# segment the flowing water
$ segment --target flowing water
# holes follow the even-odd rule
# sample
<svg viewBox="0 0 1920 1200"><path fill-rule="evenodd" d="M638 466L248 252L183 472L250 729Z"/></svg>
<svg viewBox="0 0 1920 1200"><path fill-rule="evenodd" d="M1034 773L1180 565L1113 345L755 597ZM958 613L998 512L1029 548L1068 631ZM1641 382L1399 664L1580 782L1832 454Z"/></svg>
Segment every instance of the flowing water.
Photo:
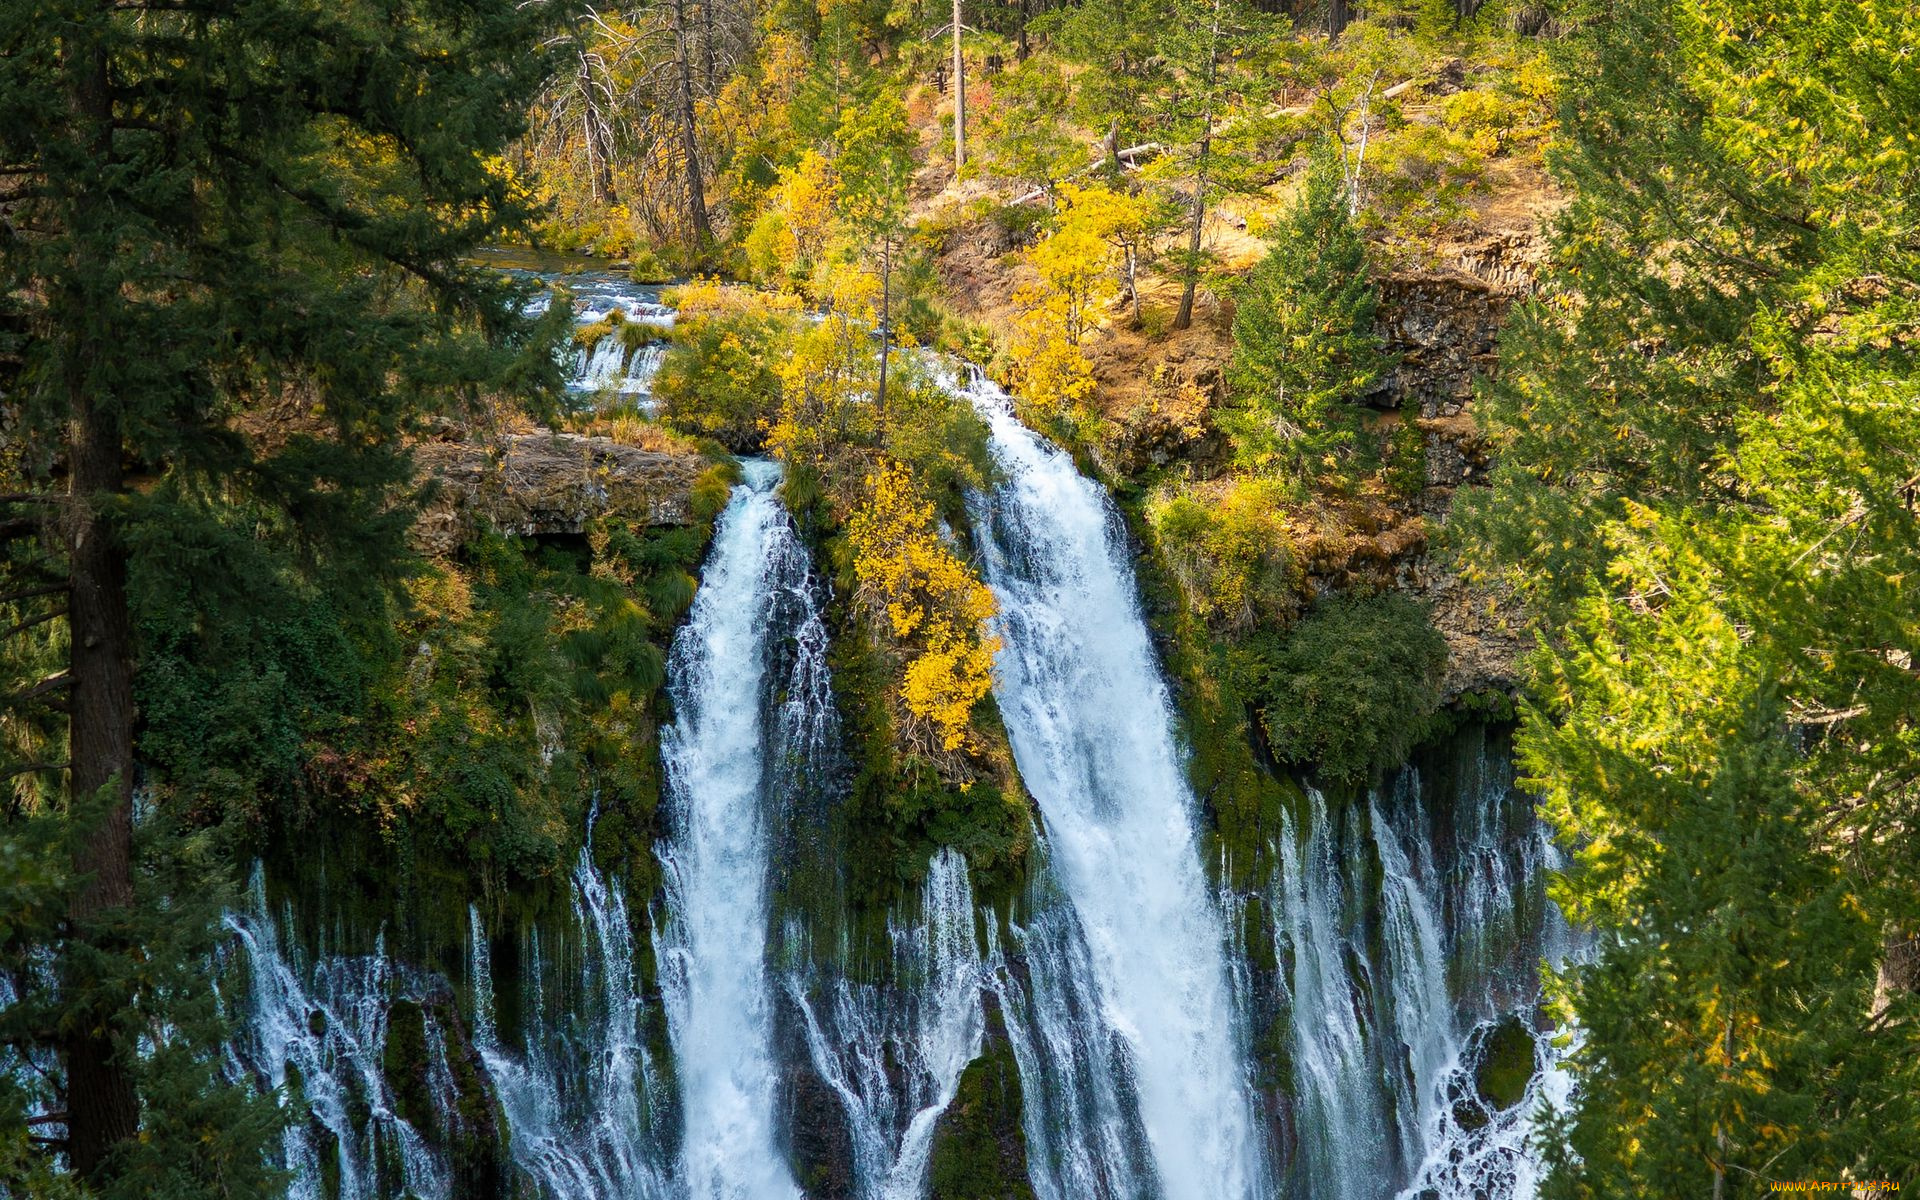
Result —
<svg viewBox="0 0 1920 1200"><path fill-rule="evenodd" d="M1124 528L1103 490L1014 418L1004 396L976 375L962 389L988 422L1002 483L972 503L973 541L1001 606L997 699L1042 828L1026 891L1004 912L978 905L960 852L939 851L920 890L873 925L876 947L856 956L846 947L831 829L847 771L827 667L826 589L777 498L778 467L751 461L718 524L694 604L669 654L659 901L650 921L594 863L591 820L558 917L490 928L475 906L464 954L438 973L393 959L382 941L355 955L300 944L291 905L271 906L259 871L219 976L238 1031L225 1056L229 1077L279 1092L291 1116L279 1153L299 1200L431 1200L512 1194L563 1200L925 1200L939 1134L967 1067L1000 1037L1017 1069L1026 1162L1036 1200L1531 1200L1538 1168L1526 1142L1541 1102L1565 1103L1570 1084L1537 1011L1539 960L1559 963L1582 949L1542 891L1558 856L1513 781L1504 744L1474 731L1357 799L1312 794L1284 819L1270 879L1236 894L1205 870L1203 817L1187 784L1171 701L1140 610ZM567 276L579 324L610 312L666 325L656 294L605 271ZM576 391L644 394L648 367L609 337L573 362ZM1502 1108L1476 1082L1484 1062L1517 1027L1538 1068L1519 1101ZM633 938L650 936L657 979L644 979ZM835 943L816 948L811 929L824 913Z"/></svg>
<svg viewBox="0 0 1920 1200"><path fill-rule="evenodd" d="M753 461L718 524L699 592L669 657L669 687L678 719L662 736L669 838L659 847L667 897L657 952L681 1091L684 1138L679 1160L686 1190L693 1200L761 1200L800 1195L774 1133L775 1070L772 1052L772 995L767 965L769 869L773 814L766 812L762 748L768 721L763 705L775 598L807 587L807 557L775 495L778 467Z"/></svg>
<svg viewBox="0 0 1920 1200"><path fill-rule="evenodd" d="M1245 1043L1229 984L1224 927L1203 872L1192 798L1174 742L1172 710L1138 603L1123 526L1102 489L1076 471L1070 458L1021 425L998 390L976 381L973 395L991 430L993 455L1007 481L976 505L975 526L988 580L1000 603L999 633L1004 640L996 688L1021 773L1040 808L1051 859L1084 936L1100 1015L1124 1043L1139 1112L1163 1194L1174 1200L1229 1200L1268 1195L1264 1154L1254 1128L1244 1066Z"/></svg>
<svg viewBox="0 0 1920 1200"><path fill-rule="evenodd" d="M473 1041L486 1066L506 1119L513 1159L542 1195L557 1200L663 1200L671 1194L663 1168L664 1122L672 1104L641 1035L646 1012L631 954L631 931L623 892L603 877L593 864L590 816L588 840L573 871L573 917L582 936L579 968L554 1005L539 982L548 977L537 929L529 933L527 986L521 1001L526 1034L515 1049L504 1047L495 1020L495 990L488 937L478 910L470 909L469 980L474 1006Z"/></svg>
<svg viewBox="0 0 1920 1200"><path fill-rule="evenodd" d="M445 981L390 959L380 943L371 954L321 955L308 962L292 945L293 914L290 905L270 910L263 875L256 866L251 890L252 904L226 919L245 986L232 1002L239 1032L227 1050L228 1077L279 1090L299 1116L286 1127L281 1160L292 1172L295 1199L375 1200L404 1195L418 1200L458 1197L469 1191L458 1177L449 1149L470 1134L484 1142L504 1137L511 1170L551 1200L664 1200L670 1193L658 1165L659 1125L669 1102L638 1036L644 1008L629 952L624 897L583 851L571 879L571 931L578 942L577 967L569 973L542 961L537 934L530 936L526 970L511 982L522 994L519 1038L509 1040L497 1028L488 938L476 909L471 914L469 981L473 1026L468 1037ZM428 1106L403 1117L404 1075L396 1075L393 1013L418 1021L425 1058L418 1068ZM459 1062L465 1087L456 1078L456 1061L477 1053L479 1062Z"/></svg>
<svg viewBox="0 0 1920 1200"><path fill-rule="evenodd" d="M634 282L627 273L603 261L546 256L524 250L494 250L482 257L508 276L567 288L577 329L600 322L617 310L627 321L651 328L658 336L648 344L629 349L618 335L606 336L590 345L568 345L564 360L568 391L585 401L598 397L616 397L650 407L653 378L666 351L663 336L673 327L675 311L661 302L661 286ZM533 302L533 311L545 311L552 293L542 292Z"/></svg>
<svg viewBox="0 0 1920 1200"><path fill-rule="evenodd" d="M785 985L802 1018L808 1057L845 1112L852 1143L854 1179L863 1200L917 1200L925 1194L928 1160L936 1122L953 1099L963 1070L981 1052L984 1022L980 991L989 967L981 955L975 927L975 905L964 858L950 848L937 853L930 866L917 919L898 915L888 922L891 977L885 984L797 971L789 973Z"/></svg>

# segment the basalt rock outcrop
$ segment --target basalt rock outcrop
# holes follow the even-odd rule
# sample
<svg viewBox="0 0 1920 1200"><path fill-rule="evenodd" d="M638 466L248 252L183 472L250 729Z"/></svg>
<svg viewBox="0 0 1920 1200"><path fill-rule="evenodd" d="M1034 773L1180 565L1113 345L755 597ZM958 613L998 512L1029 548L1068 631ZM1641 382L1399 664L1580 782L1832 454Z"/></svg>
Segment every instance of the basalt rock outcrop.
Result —
<svg viewBox="0 0 1920 1200"><path fill-rule="evenodd" d="M594 518L613 514L650 525L691 524L691 489L706 464L700 457L645 449L605 438L562 433L513 434L490 442L454 441L425 443L415 448L415 459L435 489L412 534L416 547L430 554L448 555L484 525L519 536L580 534Z"/></svg>

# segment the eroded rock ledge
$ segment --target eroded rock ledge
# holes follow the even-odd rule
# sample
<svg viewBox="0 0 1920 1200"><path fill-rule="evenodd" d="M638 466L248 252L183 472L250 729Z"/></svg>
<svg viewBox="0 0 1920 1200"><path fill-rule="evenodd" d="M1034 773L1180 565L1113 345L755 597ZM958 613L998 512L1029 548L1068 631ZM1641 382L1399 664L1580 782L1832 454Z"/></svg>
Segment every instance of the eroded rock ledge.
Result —
<svg viewBox="0 0 1920 1200"><path fill-rule="evenodd" d="M423 443L414 455L424 474L439 485L411 535L417 548L434 555L450 554L484 525L521 536L581 533L596 516L617 515L652 525L691 524L691 489L706 464L699 456L649 450L605 438L563 433L512 434L489 442L452 441Z"/></svg>

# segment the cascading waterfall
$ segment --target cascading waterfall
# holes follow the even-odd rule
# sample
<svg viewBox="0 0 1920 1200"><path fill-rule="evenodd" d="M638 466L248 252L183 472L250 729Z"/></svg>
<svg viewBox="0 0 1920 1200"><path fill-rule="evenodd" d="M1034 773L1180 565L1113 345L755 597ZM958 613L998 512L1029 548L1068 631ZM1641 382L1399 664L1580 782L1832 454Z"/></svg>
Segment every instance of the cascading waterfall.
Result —
<svg viewBox="0 0 1920 1200"><path fill-rule="evenodd" d="M1286 821L1271 901L1289 1008L1297 1140L1287 1179L1296 1195L1371 1200L1396 1191L1407 1200L1531 1200L1538 1168L1526 1144L1541 1099L1564 1103L1570 1085L1546 1032L1536 1027L1536 956L1556 962L1578 947L1557 912L1540 898L1551 844L1504 771L1493 768L1480 743L1438 837L1417 769L1403 768L1388 787L1338 811L1311 790L1303 822ZM1500 1106L1482 1094L1476 1077L1504 1025L1537 1070L1522 1095ZM1378 862L1377 893L1367 878ZM1465 955L1468 967L1448 972Z"/></svg>
<svg viewBox="0 0 1920 1200"><path fill-rule="evenodd" d="M551 1012L541 981L546 977L537 928L528 934L530 964L523 1001L525 1035L518 1050L504 1048L494 1019L495 995L487 935L478 910L470 908L469 977L474 1009L474 1042L485 1063L506 1116L513 1162L547 1200L664 1200L670 1193L663 1169L663 1116L671 1105L641 1035L645 1007L632 961L627 908L622 890L598 871L592 859L592 818L572 878L574 919L583 936L578 976L564 992L567 1011Z"/></svg>
<svg viewBox="0 0 1920 1200"><path fill-rule="evenodd" d="M926 1194L928 1160L936 1123L953 1099L966 1066L981 1052L984 1022L980 996L986 971L975 930L975 907L964 858L949 847L934 857L923 889L919 920L892 918L887 925L892 954L890 985L856 982L839 975L822 984L795 971L788 974L787 991L801 1012L809 1058L845 1110L852 1138L854 1180L862 1200L918 1200Z"/></svg>
<svg viewBox="0 0 1920 1200"><path fill-rule="evenodd" d="M453 1146L463 1133L502 1144L521 1189L550 1200L792 1200L802 1195L783 1142L782 1099L804 1093L849 1136L831 1152L858 1200L924 1200L934 1136L967 1067L1001 1026L1019 1077L1026 1163L1037 1200L1532 1200L1538 1168L1526 1145L1540 1100L1565 1101L1571 1084L1537 1015L1539 957L1556 964L1583 947L1542 893L1557 856L1496 746L1480 741L1434 772L1407 766L1370 795L1338 801L1313 793L1284 820L1271 875L1249 896L1212 892L1201 859L1198 817L1173 734L1172 707L1138 606L1124 530L1102 490L1014 418L1004 395L976 376L964 391L988 421L1005 484L973 502L973 538L1002 609L998 696L1021 773L1043 817L1037 864L1015 912L982 920L959 852L935 855L922 894L890 915L871 978L846 954L814 957L796 904L837 869L821 843L840 743L828 677L823 588L775 494L779 468L752 462L718 524L695 603L668 659L675 724L663 732L663 892L652 930L664 1013L643 1000L624 895L593 864L591 834L571 876L572 924L535 926L499 946L472 910L464 1023L444 979L373 954L300 954L287 907L270 914L258 871L249 908L228 918L245 986L226 1000L241 1027L226 1057L230 1076L284 1091L293 1112L281 1150L298 1200L449 1200L470 1190ZM607 338L575 362L576 390L634 390L656 350ZM1478 1078L1499 1037L1523 1029L1537 1069L1518 1102L1491 1102ZM397 1095L389 1051L402 1002L424 1032L423 1103ZM659 324L671 316L611 275L575 290L583 321L617 307ZM654 1061L645 1031L664 1019L672 1061Z"/></svg>
<svg viewBox="0 0 1920 1200"><path fill-rule="evenodd" d="M379 947L369 955L323 957L308 967L286 951L281 924L269 910L263 871L257 864L252 875L249 910L228 915L225 922L245 957L247 984L242 1021L228 1050L226 1067L231 1080L282 1092L308 1119L289 1119L282 1137L283 1165L292 1173L291 1200L377 1200L401 1194L436 1200L451 1197L450 1168L402 1115L383 1069L389 1007L394 996L420 997L425 982L398 968ZM443 1112L455 1108L451 1094L435 1096ZM322 1191L327 1176L337 1177L337 1191ZM428 1044L440 1042L439 1029L428 1029ZM290 927L291 911L281 914Z"/></svg>
<svg viewBox="0 0 1920 1200"><path fill-rule="evenodd" d="M780 470L772 463L751 461L717 527L696 601L670 652L668 685L677 719L661 736L670 835L658 848L665 876L666 919L657 926L657 952L682 1103L681 1184L693 1200L762 1200L800 1195L775 1136L773 1116L777 1072L772 1049L772 999L766 961L772 833L765 772L785 766L767 754L764 706L777 600L800 598L804 621L817 622L806 555L774 493Z"/></svg>
<svg viewBox="0 0 1920 1200"><path fill-rule="evenodd" d="M1276 915L1278 961L1292 966L1284 973L1291 1019L1293 1072L1299 1147L1290 1169L1297 1192L1346 1200L1368 1200L1378 1194L1386 1152L1399 1141L1392 1102L1403 1088L1382 1089L1378 1082L1398 1075L1383 1058L1384 1042L1373 1034L1382 1027L1381 996L1368 962L1364 925L1359 920L1366 897L1353 891L1347 867L1359 842L1357 818L1350 812L1342 838L1318 793L1312 793L1304 829L1284 819L1273 908Z"/></svg>
<svg viewBox="0 0 1920 1200"><path fill-rule="evenodd" d="M1269 1195L1264 1152L1253 1125L1242 1035L1229 984L1223 923L1204 879L1190 794L1173 740L1171 707L1137 602L1129 557L1119 520L1101 488L1075 471L1071 459L1017 422L1003 394L977 377L971 395L990 427L992 451L1008 482L976 503L974 524L988 579L1002 606L998 629L1004 641L996 687L1020 770L1043 814L1049 855L1084 934L1102 1018L1124 1039L1139 1113L1157 1171L1159 1191L1173 1200L1223 1200Z"/></svg>
<svg viewBox="0 0 1920 1200"><path fill-rule="evenodd" d="M652 383L665 353L665 345L655 342L629 351L617 333L602 338L591 347L577 349L570 364L568 386L575 393L595 393L609 391L628 396L647 396L651 394Z"/></svg>
<svg viewBox="0 0 1920 1200"><path fill-rule="evenodd" d="M1410 889L1419 892L1428 911L1444 914L1448 960L1466 964L1452 988L1456 1020L1446 1036L1446 1065L1423 1096L1421 1141L1426 1149L1402 1200L1468 1200L1483 1196L1512 1200L1534 1200L1541 1168L1529 1143L1543 1102L1563 1110L1572 1094L1572 1080L1564 1065L1566 1050L1534 1017L1540 994L1535 965L1543 960L1555 970L1590 952L1590 939L1572 928L1544 895L1545 874L1562 864L1548 830L1514 788L1507 758L1490 755L1483 736L1475 746L1453 800L1452 839L1440 839L1453 860L1443 872L1430 857L1413 859ZM1534 1073L1518 1100L1504 1109L1490 1105L1475 1084L1475 1074L1503 1021L1526 1032ZM1416 781L1397 798L1393 836L1424 851L1433 844L1431 819Z"/></svg>
<svg viewBox="0 0 1920 1200"><path fill-rule="evenodd" d="M669 1195L660 1166L660 1118L669 1106L639 1035L643 1006L628 950L627 913L619 887L601 875L584 849L571 879L573 928L582 943L577 974L559 979L542 963L537 932L528 933L530 967L517 982L524 996L519 1045L507 1048L494 1022L495 995L487 939L476 910L470 912L469 980L474 1012L471 1046L478 1056L473 1093L462 1095L451 1058L465 1047L445 981L393 962L379 945L370 955L320 955L310 965L289 949L292 911L270 912L261 869L255 867L249 908L225 918L245 967L246 990L237 997L238 1032L226 1051L228 1077L267 1089L283 1088L298 1113L283 1133L282 1160L292 1173L294 1200L380 1200L397 1195L429 1200L461 1194L445 1148L466 1133L490 1140L504 1132L513 1169L550 1200L655 1200ZM429 1111L403 1118L390 1071L391 1017L399 1001L421 1020ZM473 1129L472 1104L492 1101L504 1111L506 1130ZM562 997L557 1013L542 1001L549 980Z"/></svg>
<svg viewBox="0 0 1920 1200"><path fill-rule="evenodd" d="M1103 1015L1089 952L1070 903L1061 895L1031 896L1028 923L1012 928L1013 952L1004 956L992 946L990 986L998 1002L1022 1084L1024 1129L1030 1180L1038 1200L1143 1200L1156 1194L1153 1166L1129 1088L1129 1052L1122 1036Z"/></svg>

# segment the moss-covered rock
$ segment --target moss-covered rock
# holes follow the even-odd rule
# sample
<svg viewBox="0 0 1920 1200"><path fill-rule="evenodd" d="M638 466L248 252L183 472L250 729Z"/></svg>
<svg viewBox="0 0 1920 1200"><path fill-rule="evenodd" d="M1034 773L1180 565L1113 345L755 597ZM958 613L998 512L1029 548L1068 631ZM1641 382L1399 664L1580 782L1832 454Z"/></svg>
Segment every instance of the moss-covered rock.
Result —
<svg viewBox="0 0 1920 1200"><path fill-rule="evenodd" d="M1505 1111L1521 1102L1536 1070L1536 1048L1533 1036L1517 1016L1508 1015L1485 1036L1475 1072L1475 1085L1478 1096L1491 1109Z"/></svg>
<svg viewBox="0 0 1920 1200"><path fill-rule="evenodd" d="M426 1016L419 1002L402 998L394 1001L388 1008L386 1041L383 1047L382 1070L398 1115L429 1140L440 1138L439 1118L428 1079L428 1057Z"/></svg>
<svg viewBox="0 0 1920 1200"><path fill-rule="evenodd" d="M930 1200L1033 1200L1022 1121L1023 1099L1018 1069L997 1008L990 1008L983 1052L963 1073L955 1097L937 1124L929 1159Z"/></svg>
<svg viewBox="0 0 1920 1200"><path fill-rule="evenodd" d="M454 1105L448 1121L446 1149L454 1172L454 1194L479 1200L505 1200L515 1194L514 1175L508 1151L509 1131L495 1086L450 994L443 993L431 1001L431 1014L444 1039L443 1044L454 1085Z"/></svg>

